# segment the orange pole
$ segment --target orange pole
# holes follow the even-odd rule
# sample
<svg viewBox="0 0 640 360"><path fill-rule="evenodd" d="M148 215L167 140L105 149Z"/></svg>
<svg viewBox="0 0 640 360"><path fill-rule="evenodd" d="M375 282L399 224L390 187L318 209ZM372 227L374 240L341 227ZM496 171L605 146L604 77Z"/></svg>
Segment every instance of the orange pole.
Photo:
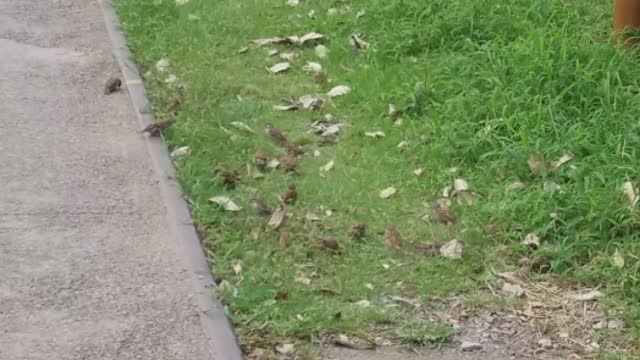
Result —
<svg viewBox="0 0 640 360"><path fill-rule="evenodd" d="M635 41L631 41L625 33L625 31L632 30L636 31L640 29L640 0L615 0L614 25L614 32L616 39L620 40L621 35L625 45L626 46L631 46L635 45Z"/></svg>

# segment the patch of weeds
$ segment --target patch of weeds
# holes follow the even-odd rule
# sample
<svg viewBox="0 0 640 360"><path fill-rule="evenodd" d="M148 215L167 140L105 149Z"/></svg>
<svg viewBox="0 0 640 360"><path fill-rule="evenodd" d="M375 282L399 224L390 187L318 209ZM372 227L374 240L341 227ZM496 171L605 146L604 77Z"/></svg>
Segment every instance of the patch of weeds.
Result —
<svg viewBox="0 0 640 360"><path fill-rule="evenodd" d="M402 324L394 331L397 338L404 344L419 345L421 346L429 344L440 346L450 341L455 334L455 330L452 326L443 324L431 324L423 322L411 321Z"/></svg>

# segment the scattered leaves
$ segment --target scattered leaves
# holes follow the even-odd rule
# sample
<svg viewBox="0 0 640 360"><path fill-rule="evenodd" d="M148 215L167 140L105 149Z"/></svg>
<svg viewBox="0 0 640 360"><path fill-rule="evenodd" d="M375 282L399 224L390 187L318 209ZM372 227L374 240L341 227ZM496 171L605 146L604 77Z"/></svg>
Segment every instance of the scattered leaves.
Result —
<svg viewBox="0 0 640 360"><path fill-rule="evenodd" d="M311 109L312 110L316 110L320 109L323 105L324 101L319 95L315 94L309 94L303 96L298 99L298 101L303 109L307 110Z"/></svg>
<svg viewBox="0 0 640 360"><path fill-rule="evenodd" d="M323 249L333 252L337 252L336 253L341 251L341 248L339 244L335 238L329 237L325 237L320 239L320 244Z"/></svg>
<svg viewBox="0 0 640 360"><path fill-rule="evenodd" d="M209 202L215 203L223 207L225 211L235 212L240 211L241 207L236 204L229 198L225 196L216 196L209 199Z"/></svg>
<svg viewBox="0 0 640 360"><path fill-rule="evenodd" d="M338 334L334 341L336 345L358 350L368 350L375 349L376 347L375 343L369 341L365 341L361 339L350 338L343 334Z"/></svg>
<svg viewBox="0 0 640 360"><path fill-rule="evenodd" d="M156 62L155 66L156 70L160 72L164 72L168 70L169 66L169 60L165 58L163 58Z"/></svg>

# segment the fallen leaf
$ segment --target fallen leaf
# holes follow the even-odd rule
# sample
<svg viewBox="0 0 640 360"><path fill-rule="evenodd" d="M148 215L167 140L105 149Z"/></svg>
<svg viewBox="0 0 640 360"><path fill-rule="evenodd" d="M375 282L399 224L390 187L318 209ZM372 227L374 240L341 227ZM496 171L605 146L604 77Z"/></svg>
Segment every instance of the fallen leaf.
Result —
<svg viewBox="0 0 640 360"><path fill-rule="evenodd" d="M244 47L238 50L239 55L240 54L243 54L248 52L249 50L249 48L248 47Z"/></svg>
<svg viewBox="0 0 640 360"><path fill-rule="evenodd" d="M279 54L279 51L275 49L269 49L267 52L267 56L271 57Z"/></svg>
<svg viewBox="0 0 640 360"><path fill-rule="evenodd" d="M440 254L444 257L452 259L461 259L464 248L464 243L459 240L455 239L450 241L443 245L440 249Z"/></svg>
<svg viewBox="0 0 640 360"><path fill-rule="evenodd" d="M394 118L400 115L401 113L402 112L398 110L394 104L389 104L388 107L387 115L391 118Z"/></svg>
<svg viewBox="0 0 640 360"><path fill-rule="evenodd" d="M523 288L519 285L515 284L512 284L508 282L504 282L502 289L502 292L507 294L508 295L516 297L520 297L524 296L525 292Z"/></svg>
<svg viewBox="0 0 640 360"><path fill-rule="evenodd" d="M608 321L607 326L608 329L622 329L626 326L625 325L624 321L617 319L616 320L612 320Z"/></svg>
<svg viewBox="0 0 640 360"><path fill-rule="evenodd" d="M354 50L365 50L369 48L369 43L356 34L353 34L350 39L350 41L351 45Z"/></svg>
<svg viewBox="0 0 640 360"><path fill-rule="evenodd" d="M333 98L340 96L346 95L346 94L350 93L351 89L349 86L343 85L339 85L334 87L326 94L330 97Z"/></svg>
<svg viewBox="0 0 640 360"><path fill-rule="evenodd" d="M373 289L374 291L374 286L370 283L365 283L364 286L368 289L372 291Z"/></svg>
<svg viewBox="0 0 640 360"><path fill-rule="evenodd" d="M341 128L341 126L342 124L337 123L339 124L333 124L326 128L324 132L322 132L321 136L324 137L336 135L338 134Z"/></svg>
<svg viewBox="0 0 640 360"><path fill-rule="evenodd" d="M630 207L633 207L637 205L640 200L640 196L637 195L637 192L635 187L633 183L629 181L627 181L623 184L622 191L624 195L627 199L630 205Z"/></svg>
<svg viewBox="0 0 640 360"><path fill-rule="evenodd" d="M236 275L239 275L242 271L242 262L239 260L233 264L232 267L233 270Z"/></svg>
<svg viewBox="0 0 640 360"><path fill-rule="evenodd" d="M188 17L188 20L192 21L196 21L200 19L200 17L194 14L188 14L187 19Z"/></svg>
<svg viewBox="0 0 640 360"><path fill-rule="evenodd" d="M356 239L361 239L365 237L366 231L366 226L365 224L360 222L354 221L351 226L347 233L351 238Z"/></svg>
<svg viewBox="0 0 640 360"><path fill-rule="evenodd" d="M280 58L288 62L292 62L297 56L297 54L293 52L285 52L280 54Z"/></svg>
<svg viewBox="0 0 640 360"><path fill-rule="evenodd" d="M279 160L275 159L271 159L267 164L267 168L269 168L273 169L277 168L280 164Z"/></svg>
<svg viewBox="0 0 640 360"><path fill-rule="evenodd" d="M619 269L621 269L623 268L625 264L625 260L623 256L618 249L616 249L613 255L612 259L614 266L615 266Z"/></svg>
<svg viewBox="0 0 640 360"><path fill-rule="evenodd" d="M300 274L301 275L296 275L296 277L294 280L294 281L299 282L306 285L310 285L311 283L311 279L305 276Z"/></svg>
<svg viewBox="0 0 640 360"><path fill-rule="evenodd" d="M183 147L179 147L173 150L170 155L173 159L174 158L185 156L190 154L190 150L189 146L181 146Z"/></svg>
<svg viewBox="0 0 640 360"><path fill-rule="evenodd" d="M285 225L287 220L288 216L286 212L283 208L278 208L270 217L266 225L267 230L270 231L276 230L281 227Z"/></svg>
<svg viewBox="0 0 640 360"><path fill-rule="evenodd" d="M396 188L394 187L389 187L384 189L379 192L379 197L383 199L387 199L396 194L397 192Z"/></svg>
<svg viewBox="0 0 640 360"><path fill-rule="evenodd" d="M285 99L285 103L272 106L273 111L288 111L297 110L299 109L301 105L296 101L292 101L287 99Z"/></svg>
<svg viewBox="0 0 640 360"><path fill-rule="evenodd" d="M245 131L251 133L255 134L257 132L243 122L235 121L233 122L232 122L229 124L237 129Z"/></svg>
<svg viewBox="0 0 640 360"><path fill-rule="evenodd" d="M285 344L280 344L275 347L275 349L279 354L284 355L290 355L294 354L295 350L295 348L294 344L290 344L289 343Z"/></svg>
<svg viewBox="0 0 640 360"><path fill-rule="evenodd" d="M318 45L315 48L315 52L317 57L318 55L318 58L325 58L327 57L329 53L329 49L326 46L322 45Z"/></svg>
<svg viewBox="0 0 640 360"><path fill-rule="evenodd" d="M169 67L169 60L165 58L163 58L156 62L155 66L157 70L157 71L162 72L167 71Z"/></svg>
<svg viewBox="0 0 640 360"><path fill-rule="evenodd" d="M601 292L597 290L593 290L585 293L577 294L570 295L570 298L576 301L578 301L583 302L596 300L598 298L603 296L605 295Z"/></svg>
<svg viewBox="0 0 640 360"><path fill-rule="evenodd" d="M303 109L307 110L311 109L312 110L316 110L320 109L323 105L324 101L319 95L315 94L310 94L302 96L298 100L298 101L301 105Z"/></svg>
<svg viewBox="0 0 640 360"><path fill-rule="evenodd" d="M166 83L175 83L173 82L177 81L177 77L173 74L169 74L165 80L163 81Z"/></svg>
<svg viewBox="0 0 640 360"><path fill-rule="evenodd" d="M268 69L271 74L276 74L281 73L287 71L291 68L291 64L287 62L283 62L274 65Z"/></svg>
<svg viewBox="0 0 640 360"><path fill-rule="evenodd" d="M518 181L514 181L507 186L507 191L515 191L520 190L525 188L525 184L522 182Z"/></svg>
<svg viewBox="0 0 640 360"><path fill-rule="evenodd" d="M358 350L368 350L375 349L376 347L375 343L358 339L349 338L349 337L343 334L339 334L334 341L336 345Z"/></svg>
<svg viewBox="0 0 640 360"><path fill-rule="evenodd" d="M304 35L299 39L299 45L303 45L307 42L318 40L323 38L323 35L319 33L315 32L311 32Z"/></svg>
<svg viewBox="0 0 640 360"><path fill-rule="evenodd" d="M447 170L448 173L453 174L458 173L461 169L458 167L452 167L448 169Z"/></svg>
<svg viewBox="0 0 640 360"><path fill-rule="evenodd" d="M317 215L313 213L306 213L304 217L305 220L308 221L321 221L321 218Z"/></svg>
<svg viewBox="0 0 640 360"><path fill-rule="evenodd" d="M535 154L531 154L528 159L528 164L530 169L533 174L538 175L543 172L546 168L546 165L544 161L539 155Z"/></svg>
<svg viewBox="0 0 640 360"><path fill-rule="evenodd" d="M322 67L319 63L315 62L308 62L302 67L303 71L311 73L321 73L322 71Z"/></svg>
<svg viewBox="0 0 640 360"><path fill-rule="evenodd" d="M265 174L260 171L259 169L255 168L249 164L247 164L247 173L249 177L256 179L260 179L265 177Z"/></svg>
<svg viewBox="0 0 640 360"><path fill-rule="evenodd" d="M319 169L323 172L327 172L331 171L334 167L334 161L332 160L327 163L327 164L324 165Z"/></svg>
<svg viewBox="0 0 640 360"><path fill-rule="evenodd" d="M386 136L384 132L382 131L367 131L369 132L365 132L365 136L376 138L381 138Z"/></svg>
<svg viewBox="0 0 640 360"><path fill-rule="evenodd" d="M327 15L329 16L333 16L337 15L338 11L336 8L329 8L327 11Z"/></svg>
<svg viewBox="0 0 640 360"><path fill-rule="evenodd" d="M408 149L409 149L409 143L406 141L401 141L397 146L397 147L400 151L404 151Z"/></svg>
<svg viewBox="0 0 640 360"><path fill-rule="evenodd" d="M414 175L419 176L421 176L422 175L424 170L421 168L419 168L413 171Z"/></svg>
<svg viewBox="0 0 640 360"><path fill-rule="evenodd" d="M559 168L563 165L574 159L574 155L570 153L565 153L558 160L550 162L550 167L555 170Z"/></svg>
<svg viewBox="0 0 640 360"><path fill-rule="evenodd" d="M285 38L278 37L274 37L272 38L266 38L253 40L252 43L258 46L259 47L265 46L282 43L289 41Z"/></svg>
<svg viewBox="0 0 640 360"><path fill-rule="evenodd" d="M538 340L537 344L546 349L551 349L553 348L553 344L551 340L547 338L543 338L539 340Z"/></svg>
<svg viewBox="0 0 640 360"><path fill-rule="evenodd" d="M521 243L524 245L533 247L534 248L539 248L540 246L540 238L534 233L528 233L524 238Z"/></svg>
<svg viewBox="0 0 640 360"><path fill-rule="evenodd" d="M227 211L236 212L241 210L241 207L236 204L229 198L225 196L216 196L209 199L209 202L215 203L221 206Z"/></svg>
<svg viewBox="0 0 640 360"><path fill-rule="evenodd" d="M469 191L469 187L467 182L463 179L455 179L454 182L454 192L458 193L459 192Z"/></svg>
<svg viewBox="0 0 640 360"><path fill-rule="evenodd" d="M398 119L394 121L394 127L398 127L402 126L403 122L403 119L402 118L398 118Z"/></svg>

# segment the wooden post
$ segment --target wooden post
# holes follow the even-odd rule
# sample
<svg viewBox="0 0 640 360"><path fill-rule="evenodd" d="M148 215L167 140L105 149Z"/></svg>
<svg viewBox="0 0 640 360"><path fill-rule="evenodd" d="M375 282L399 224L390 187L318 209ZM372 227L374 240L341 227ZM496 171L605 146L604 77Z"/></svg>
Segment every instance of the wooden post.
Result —
<svg viewBox="0 0 640 360"><path fill-rule="evenodd" d="M625 36L625 31L632 30L640 30L640 0L615 0L614 29L614 33L617 40L622 40L627 48L633 46L637 43L626 35Z"/></svg>

